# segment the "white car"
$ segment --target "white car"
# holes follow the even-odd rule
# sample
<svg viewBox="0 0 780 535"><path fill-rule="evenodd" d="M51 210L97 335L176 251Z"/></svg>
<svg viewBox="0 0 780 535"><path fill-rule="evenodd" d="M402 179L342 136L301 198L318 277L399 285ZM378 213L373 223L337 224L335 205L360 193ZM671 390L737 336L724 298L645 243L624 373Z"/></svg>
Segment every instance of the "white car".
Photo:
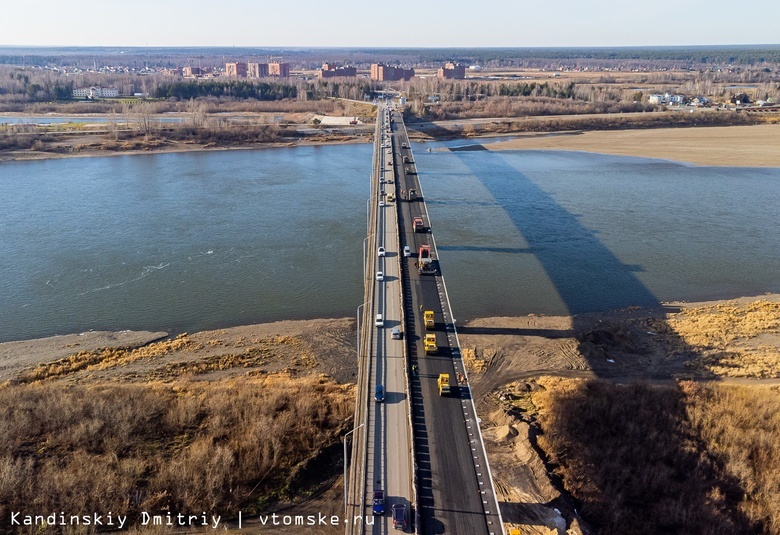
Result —
<svg viewBox="0 0 780 535"><path fill-rule="evenodd" d="M385 205L384 201L379 201L379 207L384 207Z"/></svg>
<svg viewBox="0 0 780 535"><path fill-rule="evenodd" d="M378 256L380 257L384 257L386 252L384 247L380 247L382 246L378 247Z"/></svg>
<svg viewBox="0 0 780 535"><path fill-rule="evenodd" d="M376 274L376 280L378 281L382 281L384 280L384 276L382 271L377 271Z"/></svg>

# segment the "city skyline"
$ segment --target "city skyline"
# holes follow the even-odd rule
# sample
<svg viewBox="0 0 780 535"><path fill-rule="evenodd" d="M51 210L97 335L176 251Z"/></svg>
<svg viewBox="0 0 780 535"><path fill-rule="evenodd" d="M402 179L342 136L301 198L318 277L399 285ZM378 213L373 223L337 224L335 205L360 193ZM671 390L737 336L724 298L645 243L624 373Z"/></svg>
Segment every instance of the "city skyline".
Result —
<svg viewBox="0 0 780 535"><path fill-rule="evenodd" d="M586 3L564 0L549 10L539 4L514 0L494 0L478 4L461 0L447 2L432 0L426 3L398 0L391 3L372 3L354 0L341 0L335 4L308 0L265 6L245 0L219 4L202 0L139 0L131 4L108 1L96 9L76 9L74 5L55 0L11 4L9 0L0 0L6 19L0 39L0 46L67 46L188 47L211 46L272 47L587 47L778 44L775 22L780 15L780 5L767 5L758 10L738 10L733 3L723 0L680 2L661 0L651 4L632 6L612 0L596 0ZM750 20L750 24L739 24L739 17Z"/></svg>

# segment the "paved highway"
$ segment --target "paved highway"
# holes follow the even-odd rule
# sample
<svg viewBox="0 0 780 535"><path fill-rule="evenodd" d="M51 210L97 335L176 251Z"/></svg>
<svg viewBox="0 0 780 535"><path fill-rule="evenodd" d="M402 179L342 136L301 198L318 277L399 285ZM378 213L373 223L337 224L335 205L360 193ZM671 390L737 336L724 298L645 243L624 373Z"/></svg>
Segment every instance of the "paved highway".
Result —
<svg viewBox="0 0 780 535"><path fill-rule="evenodd" d="M347 519L362 515L375 520L373 526L347 524L347 533L393 534L392 505L402 505L408 513L406 532L429 534L503 534L503 529L466 373L461 360L456 330L439 265L435 274L418 274L417 255L420 245L431 245L434 259L438 258L427 212L405 128L400 114L379 108L377 123L365 263L365 294L359 350L358 394L351 470L348 480ZM435 355L425 355L421 342L426 333L436 333L438 349ZM451 376L452 394L440 397L436 378L443 372ZM377 489L383 491L385 514L372 516L372 500ZM422 310L434 310L436 321L434 330L424 329ZM413 232L413 218L423 217L426 232ZM397 329L403 334L398 338L391 333ZM405 245L411 249L409 257L404 254Z"/></svg>
<svg viewBox="0 0 780 535"><path fill-rule="evenodd" d="M419 472L420 533L485 534L503 532L500 516L477 419L460 353L458 339L439 265L436 274L418 274L415 254L402 262L405 291L406 326L410 364L419 366L419 373L412 376L413 421ZM398 188L401 193L399 228L402 246L407 245L416 253L420 245L431 244L434 259L438 259L430 221L405 128L400 114L393 114L394 146L400 147L398 158ZM462 384L454 387L450 396L439 396L437 380L440 373L448 373L454 386L462 377ZM424 334L435 332L438 348L436 355L425 355L422 342ZM424 310L433 310L435 314L435 330L425 330L422 317ZM426 232L413 232L414 217L423 217Z"/></svg>
<svg viewBox="0 0 780 535"><path fill-rule="evenodd" d="M377 210L376 222L377 246L384 248L384 257L372 251L375 265L370 275L374 277L374 314L382 314L384 325L376 328L371 351L373 362L369 391L376 397L377 384L384 389L384 401L373 400L374 407L369 409L368 440L369 445L366 484L366 515L372 515L371 504L375 490L383 490L385 514L377 517L371 533L378 534L392 532L392 505L401 504L410 512L413 498L412 449L408 378L403 339L392 337L393 329L403 329L399 239L397 211L397 202L389 200L395 184L386 180L393 180L392 149L389 135L385 134L384 121L379 160L381 170L376 195L371 201ZM378 272L382 272L382 280L377 279Z"/></svg>

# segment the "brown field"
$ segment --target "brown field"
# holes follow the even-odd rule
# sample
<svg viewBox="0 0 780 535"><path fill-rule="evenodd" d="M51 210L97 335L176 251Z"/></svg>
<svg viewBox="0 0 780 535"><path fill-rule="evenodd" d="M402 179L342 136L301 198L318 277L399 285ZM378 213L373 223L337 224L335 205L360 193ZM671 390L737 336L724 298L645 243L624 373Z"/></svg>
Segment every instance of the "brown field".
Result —
<svg viewBox="0 0 780 535"><path fill-rule="evenodd" d="M770 295L729 301L698 303L672 303L659 310L628 309L611 313L564 317L484 318L470 321L458 328L478 408L486 422L486 444L505 522L525 534L549 534L562 525L572 533L780 533L780 509L771 490L780 480L780 421L775 413L780 407L780 295Z"/></svg>
<svg viewBox="0 0 780 535"><path fill-rule="evenodd" d="M12 510L33 515L55 511L127 514L136 525L142 512L162 514L167 511L198 514L203 511L222 516L223 521L234 520L239 510L249 517L278 500L301 499L338 474L337 463L341 456L340 435L348 428L354 407L354 388L316 377L291 378L287 375L231 379L218 382L189 382L129 384L101 383L73 386L49 381L0 388L0 517L7 520ZM63 529L64 533L84 533L82 529Z"/></svg>
<svg viewBox="0 0 780 535"><path fill-rule="evenodd" d="M340 497L341 435L353 426L354 398L354 321L346 319L281 322L196 333L155 342L165 333L90 333L0 344L1 383L0 390L0 533L18 532L6 524L11 510L33 515L55 511L82 514L97 512L129 515L133 532L161 532L138 524L141 512L163 514L167 511L198 514L205 510L221 516L223 523L233 521L241 509L246 528L257 522L256 513L291 508L295 514L339 513ZM50 532L88 533L84 527ZM295 533L280 528L276 533ZM40 533L32 528L23 533Z"/></svg>
<svg viewBox="0 0 780 535"><path fill-rule="evenodd" d="M659 310L628 309L611 313L566 317L487 318L470 321L458 328L484 428L490 461L505 521L525 533L549 534L561 526L570 533L779 533L780 507L774 491L780 481L780 294L731 301L668 305ZM101 333L0 344L3 379L0 396L0 515L34 505L54 509L110 509L136 515L142 510L216 510L228 518L240 508L246 515L288 507L295 511L339 511L340 436L349 428L354 404L354 321L346 319L264 324L190 334L155 342L161 333ZM25 355L14 367L14 355Z"/></svg>
<svg viewBox="0 0 780 535"><path fill-rule="evenodd" d="M563 135L540 134L536 135L525 135L521 138L485 145L489 150L559 150L580 151L671 160L699 165L716 166L780 167L780 123L765 125L694 128L666 128L647 130L592 131Z"/></svg>
<svg viewBox="0 0 780 535"><path fill-rule="evenodd" d="M728 302L689 308L669 316L665 324L658 324L659 329L669 340L668 350L672 352L694 350L698 354L693 365L716 376L727 377L780 378L780 303L764 300L758 300L749 303Z"/></svg>
<svg viewBox="0 0 780 535"><path fill-rule="evenodd" d="M595 380L545 378L539 380L534 393L524 395L530 399L532 417L542 431L535 442L545 453L554 473L578 504L578 511L595 532L606 534L660 533L777 533L780 529L780 500L774 490L780 482L780 393L777 386L763 387L702 385L687 381L674 386L621 385Z"/></svg>

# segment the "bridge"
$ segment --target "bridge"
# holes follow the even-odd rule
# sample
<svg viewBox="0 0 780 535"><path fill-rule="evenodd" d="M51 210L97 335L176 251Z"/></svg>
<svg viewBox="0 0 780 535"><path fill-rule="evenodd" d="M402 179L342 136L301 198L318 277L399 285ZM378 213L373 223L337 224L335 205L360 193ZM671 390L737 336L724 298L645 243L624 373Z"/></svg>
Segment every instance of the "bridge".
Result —
<svg viewBox="0 0 780 535"><path fill-rule="evenodd" d="M370 196L367 202L367 234L363 246L364 303L358 309L358 386L354 429L349 433L353 449L348 473L345 465L345 518L362 521L347 521L346 534L386 534L398 531L422 534L503 534L503 527L466 370L462 360L456 327L437 253L432 226L402 115L389 107L378 108ZM424 325L424 312L433 312L433 324ZM440 388L440 378L447 376L450 390Z"/></svg>

